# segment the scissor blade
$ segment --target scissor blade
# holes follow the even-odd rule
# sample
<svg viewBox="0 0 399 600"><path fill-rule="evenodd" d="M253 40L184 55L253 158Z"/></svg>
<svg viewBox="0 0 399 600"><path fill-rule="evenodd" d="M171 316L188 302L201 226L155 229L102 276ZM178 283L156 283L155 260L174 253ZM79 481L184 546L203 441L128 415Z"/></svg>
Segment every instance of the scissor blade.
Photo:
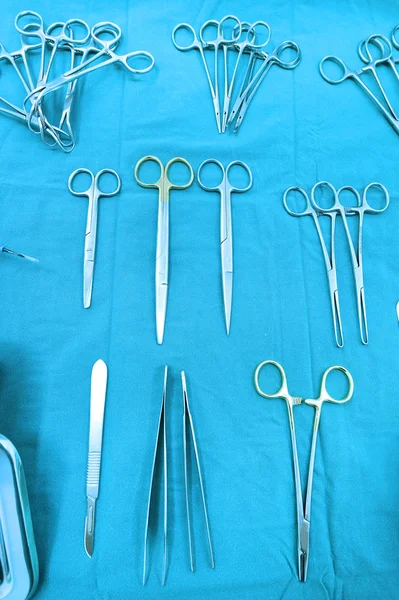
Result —
<svg viewBox="0 0 399 600"><path fill-rule="evenodd" d="M396 306L396 309L398 321L399 323L399 301Z"/></svg>
<svg viewBox="0 0 399 600"><path fill-rule="evenodd" d="M224 304L225 317L226 329L227 335L229 335L231 318L232 298L233 276L233 272L223 270L222 275L223 294Z"/></svg>
<svg viewBox="0 0 399 600"><path fill-rule="evenodd" d="M94 267L94 261L90 260L85 260L84 267L84 299L83 297L84 304L84 308L89 308L91 304L92 292L93 283Z"/></svg>
<svg viewBox="0 0 399 600"><path fill-rule="evenodd" d="M156 286L156 321L157 341L160 346L163 342L164 333L166 316L167 300L168 287L168 283L164 281L157 281Z"/></svg>

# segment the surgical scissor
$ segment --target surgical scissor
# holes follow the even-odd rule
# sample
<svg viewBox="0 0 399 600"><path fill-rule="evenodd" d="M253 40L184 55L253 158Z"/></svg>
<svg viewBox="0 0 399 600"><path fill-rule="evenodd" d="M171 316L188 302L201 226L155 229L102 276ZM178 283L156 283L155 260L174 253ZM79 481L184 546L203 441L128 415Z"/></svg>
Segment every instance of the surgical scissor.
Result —
<svg viewBox="0 0 399 600"><path fill-rule="evenodd" d="M100 197L110 197L119 193L121 186L120 176L113 169L103 169L95 175L88 169L84 168L79 168L72 173L68 180L68 188L71 193L76 196L85 196L89 199L85 237L84 254L83 291L83 302L84 308L89 308L91 304L93 281L98 219L98 202ZM83 191L78 191L73 188L73 182L79 174L87 174L91 179L90 187ZM116 188L112 191L103 191L100 187L100 179L105 173L114 177L116 181Z"/></svg>
<svg viewBox="0 0 399 600"><path fill-rule="evenodd" d="M227 62L226 61L225 78L225 89L223 113L222 126L222 133L225 132L229 113L230 104L237 72L243 53L247 51L251 55L255 50L259 50L267 45L270 39L271 31L269 25L263 21L255 21L252 25L245 22L241 23L241 34L244 35L242 41L237 41L234 46L238 53L230 83L226 85L226 81L228 82ZM256 43L257 35L256 29L260 27L266 28L266 38L261 43ZM247 68L251 68L250 63Z"/></svg>
<svg viewBox="0 0 399 600"><path fill-rule="evenodd" d="M293 396L289 393L286 375L282 366L277 361L267 360L259 364L255 371L254 380L256 390L263 398L282 398L286 403L288 412L291 440L296 499L297 521L297 543L299 580L305 582L307 578L309 555L309 544L311 509L311 502L313 478L317 440L323 403L327 402L342 404L350 400L354 391L354 384L352 376L347 369L341 366L333 366L327 369L322 376L320 392L318 398L308 399ZM307 484L304 501L302 493L300 472L296 438L293 407L302 403L304 403L315 408L312 439ZM267 365L272 365L279 370L281 378L281 387L276 393L267 393L262 390L259 381L260 371ZM348 381L349 387L347 394L341 399L334 398L328 393L326 385L328 375L334 371L341 371Z"/></svg>
<svg viewBox="0 0 399 600"><path fill-rule="evenodd" d="M155 271L156 303L156 325L157 341L159 345L163 343L166 315L168 287L169 255L169 196L170 190L184 190L191 186L194 179L194 172L189 162L183 158L177 157L172 159L164 166L162 162L157 157L148 155L144 157L137 162L134 173L136 181L141 187L158 189L158 209L157 232L156 260ZM143 182L139 177L139 171L141 166L147 162L154 162L158 164L160 168L160 176L158 180L152 183ZM182 163L188 167L189 171L189 180L184 184L175 184L170 181L168 174L172 165L177 163Z"/></svg>
<svg viewBox="0 0 399 600"><path fill-rule="evenodd" d="M220 235L222 284L224 304L225 320L227 334L229 334L230 328L232 304L233 278L233 248L232 225L232 218L231 195L233 192L242 193L247 191L251 188L253 179L251 170L246 163L238 160L233 161L225 168L217 159L207 159L200 165L197 175L199 185L206 191L217 191L220 195ZM218 185L212 186L205 185L201 178L201 171L207 164L216 164L220 169L222 173L222 177L221 181ZM232 185L229 179L229 170L235 166L242 167L246 172L249 178L249 183L244 187L239 187Z"/></svg>
<svg viewBox="0 0 399 600"><path fill-rule="evenodd" d="M348 79L353 79L373 102L388 121L397 133L399 133L399 122L388 99L379 77L376 71L376 66L380 63L387 63L396 71L395 67L392 63L390 44L388 40L384 37L385 43L381 42L382 36L375 37L371 36L360 44L359 49L360 58L368 63L366 66L356 70L349 69L343 61L338 56L327 56L322 59L319 65L319 71L324 80L333 85L339 84ZM387 104L387 109L383 104L365 83L361 77L366 71L371 71L380 89ZM327 62L336 64L340 68L342 73L341 77L332 78L327 75L325 71L325 65ZM380 59L373 59L370 52L369 43L373 44L377 48L381 51L382 55ZM388 42L388 47L385 42Z"/></svg>
<svg viewBox="0 0 399 600"><path fill-rule="evenodd" d="M273 52L268 54L258 50L254 50L253 54L255 58L261 58L263 62L256 72L255 72L244 90L239 95L232 109L228 120L227 125L231 124L237 115L237 120L234 129L236 133L241 125L250 104L256 92L272 66L276 65L286 70L295 69L299 64L301 60L301 51L297 43L289 40L283 42L276 47ZM294 51L295 55L289 60L282 60L281 55L288 49Z"/></svg>

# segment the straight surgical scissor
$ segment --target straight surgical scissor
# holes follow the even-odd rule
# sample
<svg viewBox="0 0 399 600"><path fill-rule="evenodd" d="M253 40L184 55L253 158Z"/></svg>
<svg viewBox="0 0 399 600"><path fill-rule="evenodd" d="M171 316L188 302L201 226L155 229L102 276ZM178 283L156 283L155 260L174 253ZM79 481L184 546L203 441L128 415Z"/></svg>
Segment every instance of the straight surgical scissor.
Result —
<svg viewBox="0 0 399 600"><path fill-rule="evenodd" d="M229 334L230 328L232 304L233 276L233 252L232 219L231 194L234 192L241 193L248 191L252 185L252 172L246 163L238 160L233 161L225 168L217 159L207 159L200 165L197 175L199 185L206 191L217 191L220 195L220 235L222 284L224 304L225 320L227 334ZM211 186L205 185L201 177L202 169L209 164L216 164L220 169L222 173L222 179L218 185ZM236 166L241 167L246 171L249 178L249 183L244 187L239 187L232 185L229 179L229 172L231 168Z"/></svg>
<svg viewBox="0 0 399 600"><path fill-rule="evenodd" d="M276 47L273 52L269 53L263 52L259 50L253 50L253 57L260 58L264 61L259 68L255 72L245 88L237 98L235 103L231 111L227 124L229 125L238 117L233 131L237 132L241 125L250 104L256 92L272 66L276 65L286 70L295 69L299 64L301 60L301 51L299 47L295 42L289 40L283 42ZM290 59L284 60L281 55L288 49L292 50L295 55Z"/></svg>
<svg viewBox="0 0 399 600"><path fill-rule="evenodd" d="M88 169L84 168L79 168L72 173L68 180L68 188L71 193L76 196L85 196L89 199L85 237L84 254L83 287L83 302L84 308L89 308L91 304L94 271L98 216L98 202L100 197L110 197L119 193L121 186L121 182L118 174L113 169L103 169L95 175ZM90 187L83 191L77 191L73 186L74 179L80 174L87 174L91 179ZM114 177L116 181L116 188L112 191L103 191L100 186L100 179L105 173Z"/></svg>
<svg viewBox="0 0 399 600"><path fill-rule="evenodd" d="M159 345L163 343L166 315L168 287L169 275L169 198L170 190L184 190L191 186L194 179L194 172L189 162L183 158L177 157L172 159L164 166L160 159L154 156L145 156L137 162L134 173L136 181L141 187L158 189L158 209L157 232L156 260L155 271L156 303L156 325L157 341ZM158 180L152 183L147 183L141 180L139 176L140 167L147 162L154 162L158 164L160 168L160 176ZM168 174L172 165L177 163L182 163L188 167L189 171L189 180L184 184L175 184L170 181Z"/></svg>
<svg viewBox="0 0 399 600"><path fill-rule="evenodd" d="M286 403L288 412L291 440L295 488L297 516L297 543L299 580L305 582L307 578L309 555L309 544L312 488L317 440L323 403L328 402L341 404L350 400L354 391L354 384L352 376L347 369L341 366L333 366L327 369L322 376L320 392L318 398L312 399L307 399L299 397L294 397L289 393L286 375L282 366L277 361L267 360L259 364L255 372L254 381L257 392L264 398L282 398ZM293 407L302 403L312 406L315 410L312 440L306 491L304 502L302 494L301 481L294 420ZM281 378L281 387L276 393L265 393L259 383L260 371L267 365L272 365L279 370ZM347 379L349 387L347 394L341 399L334 398L328 393L326 385L328 375L334 371L341 371Z"/></svg>

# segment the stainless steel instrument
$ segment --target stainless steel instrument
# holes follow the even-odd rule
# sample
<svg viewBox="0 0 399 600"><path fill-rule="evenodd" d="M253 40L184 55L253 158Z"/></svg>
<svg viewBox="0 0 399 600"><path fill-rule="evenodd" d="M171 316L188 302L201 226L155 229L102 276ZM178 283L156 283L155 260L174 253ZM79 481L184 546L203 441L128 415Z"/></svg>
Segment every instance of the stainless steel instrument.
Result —
<svg viewBox="0 0 399 600"><path fill-rule="evenodd" d="M5 437L0 434L0 598L6 600L26 600L34 594L38 583L39 575L39 568L30 511L25 477L21 459L14 445Z"/></svg>

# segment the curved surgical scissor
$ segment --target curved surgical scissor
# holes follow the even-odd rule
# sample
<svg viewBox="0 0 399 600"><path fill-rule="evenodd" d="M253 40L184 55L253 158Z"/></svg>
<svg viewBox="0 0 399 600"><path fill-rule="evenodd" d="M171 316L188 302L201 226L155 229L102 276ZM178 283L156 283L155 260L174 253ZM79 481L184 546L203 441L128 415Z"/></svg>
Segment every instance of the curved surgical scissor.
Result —
<svg viewBox="0 0 399 600"><path fill-rule="evenodd" d="M72 173L68 180L68 188L71 193L76 196L85 196L89 199L85 237L84 256L83 289L83 302L84 308L89 308L91 304L95 258L98 217L98 200L102 197L110 197L119 193L121 186L120 176L113 169L103 169L96 174L85 168L79 168ZM83 191L77 191L73 186L74 179L80 174L86 174L91 178L91 182L88 188ZM103 191L100 186L100 179L105 173L114 177L117 185L113 191Z"/></svg>
<svg viewBox="0 0 399 600"><path fill-rule="evenodd" d="M164 166L160 159L154 156L145 156L138 161L135 167L134 175L137 182L141 187L158 189L158 215L156 257L156 270L155 275L156 297L156 323L157 341L159 345L163 343L166 316L168 285L169 279L168 275L169 267L169 196L170 190L184 190L191 186L194 179L194 172L189 162L183 158L177 157L172 159ZM158 180L152 183L147 183L141 180L139 176L139 171L142 165L147 162L154 162L158 164L160 168L160 176ZM168 174L172 165L177 163L182 163L188 167L189 171L189 180L184 184L175 184L170 181Z"/></svg>
<svg viewBox="0 0 399 600"><path fill-rule="evenodd" d="M282 398L286 403L288 412L291 440L296 499L297 519L297 539L299 580L305 582L307 577L309 554L309 544L311 509L311 502L314 468L317 440L323 403L327 402L342 404L350 400L354 391L354 384L352 376L347 369L341 366L332 366L323 372L319 396L314 399L307 399L292 396L289 392L286 375L282 366L277 361L267 360L259 364L255 371L254 380L256 390L263 398ZM315 408L312 440L306 491L304 502L302 494L301 481L294 420L293 407L302 403L302 402ZM259 381L260 372L267 365L272 365L278 369L281 377L281 387L276 393L266 393L261 387ZM330 395L326 387L328 375L334 371L341 371L347 379L349 388L347 394L340 400Z"/></svg>
<svg viewBox="0 0 399 600"><path fill-rule="evenodd" d="M200 166L198 170L197 177L199 185L206 191L217 191L220 195L220 232L222 287L223 291L226 330L228 336L230 329L232 302L233 280L233 252L232 219L231 194L234 192L243 193L249 190L252 185L252 172L246 163L238 160L233 161L225 168L222 163L215 159L206 159ZM204 184L201 175L203 168L209 164L216 164L222 172L222 179L218 185L210 186ZM229 179L229 170L235 166L242 167L246 172L249 178L249 183L244 187L233 186Z"/></svg>

